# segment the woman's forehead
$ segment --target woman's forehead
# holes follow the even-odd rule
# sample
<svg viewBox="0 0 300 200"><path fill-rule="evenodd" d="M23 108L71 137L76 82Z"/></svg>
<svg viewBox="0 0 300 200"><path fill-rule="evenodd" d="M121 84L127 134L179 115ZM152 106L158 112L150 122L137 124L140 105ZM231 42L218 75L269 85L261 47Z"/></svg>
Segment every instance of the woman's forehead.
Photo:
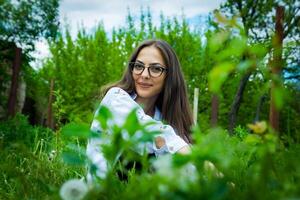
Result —
<svg viewBox="0 0 300 200"><path fill-rule="evenodd" d="M138 60L146 64L153 63L159 63L163 65L165 65L164 59L160 51L157 47L153 46L147 46L149 47L144 47L139 53L136 60Z"/></svg>

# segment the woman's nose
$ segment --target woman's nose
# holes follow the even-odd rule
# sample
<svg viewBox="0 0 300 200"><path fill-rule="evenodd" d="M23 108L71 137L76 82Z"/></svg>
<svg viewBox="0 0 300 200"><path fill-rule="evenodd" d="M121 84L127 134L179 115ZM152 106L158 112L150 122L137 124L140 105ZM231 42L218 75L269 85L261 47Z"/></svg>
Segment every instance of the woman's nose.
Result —
<svg viewBox="0 0 300 200"><path fill-rule="evenodd" d="M143 78L150 78L150 76L148 68L149 67L145 67L145 68L141 75Z"/></svg>

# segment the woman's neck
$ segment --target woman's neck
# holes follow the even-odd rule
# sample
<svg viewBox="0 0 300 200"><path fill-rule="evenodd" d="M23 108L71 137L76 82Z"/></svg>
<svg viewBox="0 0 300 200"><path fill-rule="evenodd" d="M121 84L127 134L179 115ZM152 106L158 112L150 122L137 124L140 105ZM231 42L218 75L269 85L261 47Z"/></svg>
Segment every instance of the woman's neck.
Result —
<svg viewBox="0 0 300 200"><path fill-rule="evenodd" d="M138 97L137 97L135 101L143 107L144 112L148 115L149 115L153 117L155 112L155 102L157 97L148 98Z"/></svg>

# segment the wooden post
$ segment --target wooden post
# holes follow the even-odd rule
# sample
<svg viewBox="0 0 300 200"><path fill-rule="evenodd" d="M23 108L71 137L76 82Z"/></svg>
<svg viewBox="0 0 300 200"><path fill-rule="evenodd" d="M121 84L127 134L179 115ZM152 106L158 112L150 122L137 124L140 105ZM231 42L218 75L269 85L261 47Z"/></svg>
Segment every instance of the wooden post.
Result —
<svg viewBox="0 0 300 200"><path fill-rule="evenodd" d="M217 126L218 116L218 115L219 99L217 94L213 94L212 99L211 117L211 127L215 127Z"/></svg>
<svg viewBox="0 0 300 200"><path fill-rule="evenodd" d="M280 77L281 72L282 68L282 56L283 36L283 29L284 11L284 7L280 6L277 6L276 11L275 33L275 35L272 42L273 42L273 59L271 63L271 71L273 75L273 77ZM279 111L275 104L274 90L278 87L278 82L276 82L277 81L273 79L271 85L271 99L269 117L269 121L270 125L274 130L278 132L279 130Z"/></svg>
<svg viewBox="0 0 300 200"><path fill-rule="evenodd" d="M52 78L50 82L50 87L49 98L48 102L47 117L46 126L52 129L54 129L53 115L52 108L53 95L54 85L54 81Z"/></svg>
<svg viewBox="0 0 300 200"><path fill-rule="evenodd" d="M18 86L18 82L21 65L21 61L22 49L15 46L15 55L12 67L12 72L11 85L9 97L8 104L8 116L12 117L15 116L16 112L17 94Z"/></svg>
<svg viewBox="0 0 300 200"><path fill-rule="evenodd" d="M195 88L194 91L194 95L193 110L193 114L194 124L197 124L198 108L199 91L199 88Z"/></svg>

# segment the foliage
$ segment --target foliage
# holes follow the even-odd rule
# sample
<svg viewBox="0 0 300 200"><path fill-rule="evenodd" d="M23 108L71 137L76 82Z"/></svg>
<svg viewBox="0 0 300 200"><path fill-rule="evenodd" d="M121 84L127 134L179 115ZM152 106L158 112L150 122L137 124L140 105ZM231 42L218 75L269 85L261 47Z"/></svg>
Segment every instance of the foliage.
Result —
<svg viewBox="0 0 300 200"><path fill-rule="evenodd" d="M138 139L143 127L139 124L134 110L128 117L123 126L118 127L109 123L110 116L99 113L105 120L101 121L108 123L103 127L112 127L113 132L109 135L106 128L100 135L101 139L111 141L108 143L104 142L101 146L103 152L108 162L109 170L104 178L94 177L93 182L88 183L89 190L84 199L133 199L143 196L147 199L193 199L197 198L204 199L244 199L250 196L256 199L285 198L297 198L300 194L299 170L297 166L299 161L296 157L300 150L299 145L295 144L288 148L284 147L273 133L266 129L264 133L259 132L252 134L247 133L242 136L229 136L227 132L221 129L212 129L202 132L196 127L193 132L194 142L191 153L187 155L174 154L161 156L157 158L147 158L147 153L139 154L137 149L132 148L139 146L144 140ZM93 133L86 134L84 126L74 125L69 125L62 129L63 134L78 136L89 138L94 137ZM97 166L92 165L86 158L82 164L88 164L90 169L96 170ZM81 161L84 155L79 156L77 152L72 157ZM127 125L130 120L130 130ZM241 128L238 132L245 132Z"/></svg>
<svg viewBox="0 0 300 200"><path fill-rule="evenodd" d="M12 143L22 143L28 147L32 149L38 142L39 140L43 140L41 141L46 144L50 142L51 142L53 133L50 129L45 128L41 127L34 127L29 124L26 116L19 114L17 114L14 118L8 119L10 120L0 122L0 130L1 142L4 147L5 147ZM50 148L45 146L44 146L43 148Z"/></svg>
<svg viewBox="0 0 300 200"><path fill-rule="evenodd" d="M45 39L55 38L57 33L59 23L58 20L58 12L59 0L51 0L47 1L37 0L20 0L16 1L12 0L0 0L0 64L1 68L0 73L0 96L1 100L0 105L2 118L6 118L7 113L6 112L8 101L9 91L11 83L10 82L12 75L12 66L15 55L15 48L17 47L22 49L20 72L20 79L25 78L26 84L30 86L28 90L34 90L36 84L29 84L33 81L27 81L32 74L32 68L29 64L33 59L30 53L34 51L36 42ZM40 97L35 97L37 108L40 103ZM32 80L39 82L36 78ZM30 97L30 94L26 95ZM33 100L32 96L30 100Z"/></svg>
<svg viewBox="0 0 300 200"><path fill-rule="evenodd" d="M28 48L34 49L34 42L43 37L48 38L56 36L56 32L58 28L58 0L45 1L37 0L28 1L24 0L16 1L6 0L0 1L0 40L12 42L27 49Z"/></svg>
<svg viewBox="0 0 300 200"><path fill-rule="evenodd" d="M1 159L0 168L1 172L0 185L0 199L59 199L58 193L61 185L65 180L71 177L81 177L81 173L83 172L83 168L79 167L70 167L63 163L60 157L61 152L57 151L55 137L55 133L42 127L34 127L28 124L26 117L22 115L17 115L16 118L1 122L0 127L0 155Z"/></svg>

